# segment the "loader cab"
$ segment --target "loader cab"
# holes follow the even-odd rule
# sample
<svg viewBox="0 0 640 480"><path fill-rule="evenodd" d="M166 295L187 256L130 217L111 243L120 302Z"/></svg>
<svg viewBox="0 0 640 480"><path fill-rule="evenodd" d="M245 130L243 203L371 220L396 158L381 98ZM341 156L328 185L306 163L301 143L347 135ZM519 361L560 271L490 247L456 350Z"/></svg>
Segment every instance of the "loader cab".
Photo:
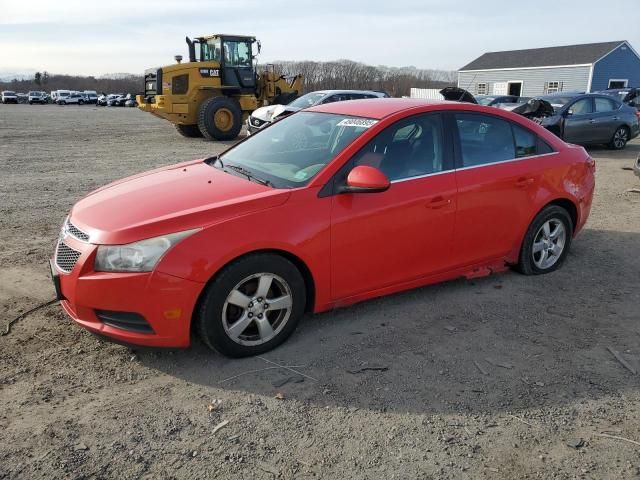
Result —
<svg viewBox="0 0 640 480"><path fill-rule="evenodd" d="M219 72L212 68L204 75L219 76L223 86L236 88L241 93L254 93L256 89L256 73L254 63L253 44L257 43L254 37L227 35L215 35L207 37L200 37L193 40L186 39L189 46L190 60L198 62L217 62L220 66Z"/></svg>

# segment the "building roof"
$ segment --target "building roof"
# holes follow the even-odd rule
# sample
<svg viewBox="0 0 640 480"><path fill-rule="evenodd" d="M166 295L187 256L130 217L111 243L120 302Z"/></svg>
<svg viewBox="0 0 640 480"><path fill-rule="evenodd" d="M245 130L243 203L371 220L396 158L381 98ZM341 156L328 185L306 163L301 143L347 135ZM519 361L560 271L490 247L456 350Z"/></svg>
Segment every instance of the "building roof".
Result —
<svg viewBox="0 0 640 480"><path fill-rule="evenodd" d="M512 68L537 67L592 64L621 45L627 43L626 41L609 42L564 46L486 53L460 69L460 71Z"/></svg>

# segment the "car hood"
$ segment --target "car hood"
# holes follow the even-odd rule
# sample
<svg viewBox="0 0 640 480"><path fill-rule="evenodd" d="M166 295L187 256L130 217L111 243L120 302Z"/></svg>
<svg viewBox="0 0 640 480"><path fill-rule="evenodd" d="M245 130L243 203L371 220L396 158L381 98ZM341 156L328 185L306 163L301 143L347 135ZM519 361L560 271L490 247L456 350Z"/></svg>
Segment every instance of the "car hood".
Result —
<svg viewBox="0 0 640 480"><path fill-rule="evenodd" d="M165 234L199 228L253 212L278 206L286 201L289 195L288 190L274 189L222 171L209 165L202 159L150 171L120 180L90 193L74 205L70 214L71 222L90 236L90 242L96 244L124 244Z"/></svg>
<svg viewBox="0 0 640 480"><path fill-rule="evenodd" d="M475 97L471 93L464 89L457 87L446 87L439 92L446 100L463 102L477 104Z"/></svg>
<svg viewBox="0 0 640 480"><path fill-rule="evenodd" d="M295 112L299 110L298 108L277 104L279 105L272 105L259 108L252 112L251 116L258 119L266 122L270 122L284 112Z"/></svg>

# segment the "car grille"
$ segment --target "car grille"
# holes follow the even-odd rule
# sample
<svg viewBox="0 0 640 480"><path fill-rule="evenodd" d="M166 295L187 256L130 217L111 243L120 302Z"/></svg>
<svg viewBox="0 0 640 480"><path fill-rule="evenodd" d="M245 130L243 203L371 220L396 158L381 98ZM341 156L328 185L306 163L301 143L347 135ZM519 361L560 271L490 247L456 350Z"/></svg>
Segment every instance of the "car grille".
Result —
<svg viewBox="0 0 640 480"><path fill-rule="evenodd" d="M89 238L90 238L88 234L82 231L76 227L68 220L67 219L66 228L67 232L74 237L79 240L86 242L88 242Z"/></svg>
<svg viewBox="0 0 640 480"><path fill-rule="evenodd" d="M66 273L70 273L73 269L81 254L81 253L67 246L61 239L57 245L55 258L55 262L58 268L62 271Z"/></svg>

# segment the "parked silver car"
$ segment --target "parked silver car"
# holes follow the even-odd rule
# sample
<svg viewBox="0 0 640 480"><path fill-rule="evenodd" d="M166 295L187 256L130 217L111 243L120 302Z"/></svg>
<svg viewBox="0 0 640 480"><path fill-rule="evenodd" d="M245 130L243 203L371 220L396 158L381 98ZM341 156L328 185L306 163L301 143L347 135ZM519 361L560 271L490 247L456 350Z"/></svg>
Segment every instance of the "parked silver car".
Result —
<svg viewBox="0 0 640 480"><path fill-rule="evenodd" d="M254 111L247 120L247 135L251 135L276 120L280 119L297 111L317 105L341 101L371 98L382 98L390 96L387 93L378 91L368 90L322 90L308 93L294 100L286 105L272 105L259 108Z"/></svg>

